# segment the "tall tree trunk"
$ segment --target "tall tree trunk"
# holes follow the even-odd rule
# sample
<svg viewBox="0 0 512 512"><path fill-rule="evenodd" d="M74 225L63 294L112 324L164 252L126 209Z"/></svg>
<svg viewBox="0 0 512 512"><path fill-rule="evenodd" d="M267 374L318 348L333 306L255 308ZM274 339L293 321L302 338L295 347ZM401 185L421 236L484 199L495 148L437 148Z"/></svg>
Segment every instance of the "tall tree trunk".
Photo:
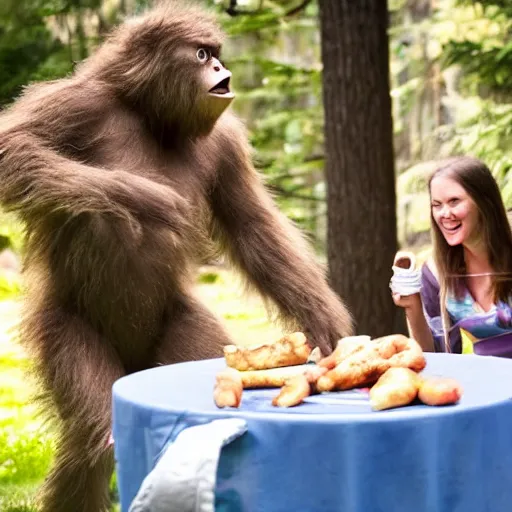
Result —
<svg viewBox="0 0 512 512"><path fill-rule="evenodd" d="M392 302L389 287L393 259L397 249L396 206L392 128L392 115L389 80L388 15L386 0L320 0L323 72L323 95L325 114L326 156L328 255L331 285L346 302L355 317L357 333L376 336L405 331L404 316Z"/></svg>

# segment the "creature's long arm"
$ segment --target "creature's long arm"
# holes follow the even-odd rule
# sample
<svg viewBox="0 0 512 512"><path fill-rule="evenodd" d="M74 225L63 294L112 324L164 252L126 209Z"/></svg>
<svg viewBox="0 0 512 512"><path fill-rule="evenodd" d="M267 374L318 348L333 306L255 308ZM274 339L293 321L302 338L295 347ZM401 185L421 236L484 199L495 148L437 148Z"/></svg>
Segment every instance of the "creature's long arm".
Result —
<svg viewBox="0 0 512 512"><path fill-rule="evenodd" d="M183 225L177 221L186 217L184 210L180 216L175 213L186 207L183 199L169 187L160 184L123 170L108 170L81 162L66 155L67 146L75 143L74 134L78 132L93 140L96 136L94 123L87 124L91 109L68 97L66 108L50 114L45 107L9 111L0 118L0 202L6 209L18 212L25 220L36 219L43 215L59 212L74 216L84 213L111 214L131 222L135 219L150 219L167 224L176 229L182 229ZM96 150L92 145L90 150L92 154ZM65 137L69 142L62 142ZM52 133L58 129L59 133Z"/></svg>
<svg viewBox="0 0 512 512"><path fill-rule="evenodd" d="M212 196L212 207L215 213L217 234L227 252L264 296L273 300L278 307L282 318L307 333L312 344L320 347L324 354L328 354L337 340L352 333L352 318L338 297L328 285L322 271L300 233L288 219L280 213L252 165L250 152L242 128L233 121L220 127L216 136L223 149L218 181Z"/></svg>

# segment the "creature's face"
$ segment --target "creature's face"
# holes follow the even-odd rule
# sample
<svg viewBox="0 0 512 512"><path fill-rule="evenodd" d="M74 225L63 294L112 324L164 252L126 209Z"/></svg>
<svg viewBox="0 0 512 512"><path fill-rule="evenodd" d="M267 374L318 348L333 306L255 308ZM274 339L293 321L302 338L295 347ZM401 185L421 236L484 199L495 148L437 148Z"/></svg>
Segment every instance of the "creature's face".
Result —
<svg viewBox="0 0 512 512"><path fill-rule="evenodd" d="M207 91L206 100L211 111L221 114L232 101L235 95L230 89L231 72L225 68L218 58L218 51L216 56L213 51L207 48L199 48L196 53L197 60L203 68L202 77L202 81L205 86L205 90Z"/></svg>
<svg viewBox="0 0 512 512"><path fill-rule="evenodd" d="M235 96L230 87L232 73L219 61L220 48L203 43L181 45L175 55L175 61L182 63L183 69L176 69L177 79L175 86L185 93L183 101L188 104L188 108L206 123L215 122L231 103Z"/></svg>
<svg viewBox="0 0 512 512"><path fill-rule="evenodd" d="M156 124L166 124L175 131L187 136L204 134L211 131L216 121L235 98L230 88L231 73L220 61L220 50L224 36L213 16L198 8L179 9L170 5L133 21L120 30L115 61L105 62L106 72L130 99L140 105Z"/></svg>
<svg viewBox="0 0 512 512"><path fill-rule="evenodd" d="M434 178L431 183L431 200L432 214L433 218L448 244L452 246L462 244L466 246L477 243L480 239L480 234L479 211L477 205L464 188L456 181L446 177L440 176Z"/></svg>

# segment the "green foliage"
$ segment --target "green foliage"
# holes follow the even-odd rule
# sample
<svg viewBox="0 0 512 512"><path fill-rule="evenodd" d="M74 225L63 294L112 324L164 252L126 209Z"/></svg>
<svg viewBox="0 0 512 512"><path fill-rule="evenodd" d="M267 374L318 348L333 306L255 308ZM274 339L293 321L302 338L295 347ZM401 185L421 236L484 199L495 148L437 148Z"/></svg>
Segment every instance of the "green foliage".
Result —
<svg viewBox="0 0 512 512"><path fill-rule="evenodd" d="M512 207L512 158L510 154L512 139L512 4L504 0L483 0L471 3L467 0L460 0L456 3L461 6L471 5L473 17L472 22L473 29L469 35L456 39L450 39L443 49L443 66L459 65L464 73L461 90L465 97L464 107L465 113L459 116L449 147L453 153L470 153L480 158L488 164L501 187L504 200L508 207Z"/></svg>
<svg viewBox="0 0 512 512"><path fill-rule="evenodd" d="M36 433L27 433L20 435L19 433L5 427L0 434L0 452L2 455L0 463L0 481L2 485L11 484L26 484L32 482L38 482L45 476L52 458L52 450L49 442L43 437Z"/></svg>
<svg viewBox="0 0 512 512"><path fill-rule="evenodd" d="M230 17L225 14L221 17L224 27L231 37L226 46L224 59L234 75L234 87L237 93L235 108L246 121L250 130L251 143L255 149L255 163L266 175L268 185L274 193L282 210L315 237L317 233L316 224L319 208L315 203L324 201L323 150L323 113L321 97L321 75L320 52L318 37L317 2L313 1L303 10L288 16L301 2L288 0L277 2L253 2L245 7L239 7L240 14ZM228 1L218 3L218 8L227 8Z"/></svg>
<svg viewBox="0 0 512 512"><path fill-rule="evenodd" d="M10 249L18 254L22 253L24 236L23 233L23 227L19 220L14 215L2 213L0 209L0 252L5 249ZM21 279L18 274L9 270L0 270L0 301L12 298L20 294L21 289Z"/></svg>
<svg viewBox="0 0 512 512"><path fill-rule="evenodd" d="M201 273L198 279L198 282L204 284L213 284L218 282L221 280L221 276L218 272L206 271Z"/></svg>
<svg viewBox="0 0 512 512"><path fill-rule="evenodd" d="M229 22L225 23L227 33L231 36L247 34L252 32L256 32L267 29L270 26L278 25L280 19L280 15L270 9L262 9L256 14L239 16Z"/></svg>
<svg viewBox="0 0 512 512"><path fill-rule="evenodd" d="M27 358L16 341L16 326L19 319L19 306L14 302L0 301L0 510L8 512L23 511L32 512L34 490L45 476L52 457L50 439L41 433L39 423L35 420L34 409L29 403L31 389L25 373L29 365Z"/></svg>
<svg viewBox="0 0 512 512"><path fill-rule="evenodd" d="M0 301L13 298L19 295L21 288L21 284L20 279L18 275L11 272L0 272Z"/></svg>
<svg viewBox="0 0 512 512"><path fill-rule="evenodd" d="M57 78L71 69L71 62L63 53L63 45L52 35L45 22L45 16L55 14L62 7L63 1L37 0L29 0L22 2L14 0L3 0L0 9L0 106L8 103L19 94L23 86L31 82L44 78Z"/></svg>
<svg viewBox="0 0 512 512"><path fill-rule="evenodd" d="M446 66L457 64L461 65L466 73L466 77L475 79L467 84L474 87L476 93L504 93L508 96L512 89L512 42L500 37L497 41L493 39L487 39L480 41L473 41L469 40L457 41L452 40L447 43L444 49L444 62ZM503 24L508 26L505 31L512 29L512 19ZM488 91L483 87L487 86Z"/></svg>
<svg viewBox="0 0 512 512"><path fill-rule="evenodd" d="M505 16L512 18L512 3L508 0L458 0L458 5L465 6L470 6L474 8L479 6L482 10L482 13L491 19L498 17Z"/></svg>
<svg viewBox="0 0 512 512"><path fill-rule="evenodd" d="M4 512L37 512L32 496L33 492L32 487L25 490L17 488L13 489L0 487L0 510ZM2 495L7 496L4 498L1 497Z"/></svg>
<svg viewBox="0 0 512 512"><path fill-rule="evenodd" d="M499 104L489 100L476 99L476 113L458 125L452 141L452 152L458 154L472 154L482 159L491 169L501 189L503 199L508 208L512 208L512 175L510 171L512 167L512 156L510 152L512 141L512 104Z"/></svg>
<svg viewBox="0 0 512 512"><path fill-rule="evenodd" d="M24 234L24 230L23 225L15 215L3 212L0 208L0 240L1 238L0 250L6 247L10 247L16 252L21 252L23 246ZM7 244L3 241L7 239Z"/></svg>
<svg viewBox="0 0 512 512"><path fill-rule="evenodd" d="M429 216L418 214L417 206L422 200L426 185L423 173L430 165L430 160L456 154L469 154L482 159L491 169L499 184L506 205L512 208L512 159L510 155L512 116L512 3L507 0L439 0L430 15L419 15L415 8L423 9L421 3L396 1L392 33L391 50L394 85L392 93L394 101L395 129L399 143L403 145L406 153L404 170L399 174L397 192L401 217L406 204L409 211L408 225L424 225ZM414 165L424 161L425 166ZM408 16L402 15L408 8Z"/></svg>

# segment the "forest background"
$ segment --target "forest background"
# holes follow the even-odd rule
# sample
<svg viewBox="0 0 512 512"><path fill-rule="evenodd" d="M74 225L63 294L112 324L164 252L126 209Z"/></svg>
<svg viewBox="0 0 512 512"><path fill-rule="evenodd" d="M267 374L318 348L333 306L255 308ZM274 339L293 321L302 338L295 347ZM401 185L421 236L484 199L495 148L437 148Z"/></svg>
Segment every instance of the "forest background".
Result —
<svg viewBox="0 0 512 512"><path fill-rule="evenodd" d="M363 329L384 325L392 307L386 283L390 276L376 267L372 256L386 249L385 265L390 269L388 258L399 246L412 249L422 261L430 251L429 204L425 181L437 158L462 153L480 157L489 165L499 183L507 208L512 208L511 154L509 150L512 136L512 2L505 0L387 0L365 0L200 0L215 9L229 36L222 58L233 73L233 87L237 94L233 109L246 121L255 151L255 163L263 173L282 210L305 230L320 257L327 264L336 290L349 301ZM28 83L63 77L92 52L112 25L150 4L151 0L2 0L0 7L0 107L7 107ZM30 388L23 373L30 364L14 338L22 282L19 271L23 250L23 226L13 217L0 210L0 511L31 511L33 491L44 476L52 457L51 431L42 430L29 401ZM279 330L270 324L259 300L250 296L242 303L231 273L216 262L208 262L197 281L207 303L224 318L235 337L241 340L276 336ZM381 112L379 119L389 119L390 138L386 136L386 122L372 132L366 121ZM391 209L390 224L371 228L372 221ZM349 73L358 61L365 62L367 73ZM359 103L350 101L350 92L364 90L368 96L357 96ZM360 142L359 151L353 150L351 137ZM376 308L371 297L381 296ZM380 92L384 101L372 101ZM382 186L382 174L391 186ZM364 272L374 266L377 274Z"/></svg>

